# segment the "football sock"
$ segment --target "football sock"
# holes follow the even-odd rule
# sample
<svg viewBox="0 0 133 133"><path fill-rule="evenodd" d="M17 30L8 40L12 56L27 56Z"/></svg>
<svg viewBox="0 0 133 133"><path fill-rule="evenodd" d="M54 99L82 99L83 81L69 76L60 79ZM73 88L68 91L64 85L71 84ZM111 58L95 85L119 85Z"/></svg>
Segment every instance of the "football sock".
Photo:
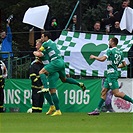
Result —
<svg viewBox="0 0 133 133"><path fill-rule="evenodd" d="M49 88L48 86L48 82L47 84L48 81L47 78L45 74L40 74L40 78L42 83L44 87L45 88Z"/></svg>
<svg viewBox="0 0 133 133"><path fill-rule="evenodd" d="M105 101L105 100L101 98L99 103L98 106L99 111L100 110L102 106Z"/></svg>
<svg viewBox="0 0 133 133"><path fill-rule="evenodd" d="M79 87L79 82L72 78L66 78L66 83L78 85Z"/></svg>
<svg viewBox="0 0 133 133"><path fill-rule="evenodd" d="M53 105L53 102L50 94L48 93L50 92L45 92L44 95L46 99L50 105Z"/></svg>
<svg viewBox="0 0 133 133"><path fill-rule="evenodd" d="M123 99L132 103L133 103L133 98L132 100L129 96L125 95L123 98Z"/></svg>
<svg viewBox="0 0 133 133"><path fill-rule="evenodd" d="M51 96L56 109L57 110L59 110L59 100L56 94L57 93L52 93Z"/></svg>

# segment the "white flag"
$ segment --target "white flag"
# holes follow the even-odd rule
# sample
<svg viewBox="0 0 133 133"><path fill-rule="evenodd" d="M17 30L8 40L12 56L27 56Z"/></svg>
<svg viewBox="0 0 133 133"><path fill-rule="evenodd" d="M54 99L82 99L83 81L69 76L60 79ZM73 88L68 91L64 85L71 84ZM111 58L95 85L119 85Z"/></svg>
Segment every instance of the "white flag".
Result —
<svg viewBox="0 0 133 133"><path fill-rule="evenodd" d="M26 11L23 19L23 23L26 23L32 25L41 29L44 29L45 22L49 11L49 9L48 5L45 5L41 6L30 8Z"/></svg>
<svg viewBox="0 0 133 133"><path fill-rule="evenodd" d="M133 27L133 9L129 7L126 7L123 14L120 24L121 31L122 30L124 30L125 29L131 33L132 33Z"/></svg>

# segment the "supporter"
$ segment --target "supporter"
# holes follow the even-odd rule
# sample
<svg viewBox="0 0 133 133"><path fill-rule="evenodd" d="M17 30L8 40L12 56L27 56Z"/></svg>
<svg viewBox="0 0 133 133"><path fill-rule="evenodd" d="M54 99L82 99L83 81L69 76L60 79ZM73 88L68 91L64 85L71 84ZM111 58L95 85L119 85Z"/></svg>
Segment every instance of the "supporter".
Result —
<svg viewBox="0 0 133 133"><path fill-rule="evenodd" d="M110 33L117 34L121 34L122 32L120 28L120 22L118 21L116 21L114 25L114 29L113 27Z"/></svg>
<svg viewBox="0 0 133 133"><path fill-rule="evenodd" d="M9 75L7 76L12 77L12 61L13 57L12 48L12 34L10 26L10 19L8 19L7 21L7 25L6 28L7 26L7 31L2 31L1 33L2 43L1 48L1 52L7 52L11 53L9 55L7 54L3 54L1 55L2 59L5 64L7 69L9 69L10 71L8 72L11 72L7 74ZM9 66L8 65L8 56L10 56L10 66ZM9 68L7 67L10 67L10 69Z"/></svg>
<svg viewBox="0 0 133 133"><path fill-rule="evenodd" d="M75 32L73 31L87 31L87 29L85 25L82 23L79 27L78 24L77 19L77 15L74 15L72 19L72 22L69 26L67 30Z"/></svg>
<svg viewBox="0 0 133 133"><path fill-rule="evenodd" d="M94 29L93 28L94 33L101 32L101 25L100 21L96 21L93 27Z"/></svg>
<svg viewBox="0 0 133 133"><path fill-rule="evenodd" d="M131 0L123 0L121 7L121 8L114 16L115 21L119 21L120 22L125 8L128 7L129 7L130 1Z"/></svg>
<svg viewBox="0 0 133 133"><path fill-rule="evenodd" d="M130 1L128 0L123 0L121 7L122 8L118 11L116 11L114 12L113 8L109 3L107 6L107 12L105 16L107 17L103 18L102 19L101 21L104 26L105 24L106 32L107 33L111 32L109 30L112 26L112 30L114 28L115 24L116 21L120 22L125 8L129 6ZM127 33L129 32L125 31L122 33L129 34Z"/></svg>
<svg viewBox="0 0 133 133"><path fill-rule="evenodd" d="M109 4L108 3L107 8L105 14L105 15L104 19L103 17L101 21L104 26L104 27L108 29L110 26L111 28L113 24L114 26L114 20L112 19L114 16L114 12L113 7Z"/></svg>
<svg viewBox="0 0 133 133"><path fill-rule="evenodd" d="M59 25L57 21L57 18L56 17L52 17L50 21L49 28L48 29L51 33L51 40L54 41L58 38L59 38L61 30L60 29Z"/></svg>
<svg viewBox="0 0 133 133"><path fill-rule="evenodd" d="M73 31L77 30L77 15L74 15L72 19L72 25L71 23L68 29L69 30L75 32Z"/></svg>

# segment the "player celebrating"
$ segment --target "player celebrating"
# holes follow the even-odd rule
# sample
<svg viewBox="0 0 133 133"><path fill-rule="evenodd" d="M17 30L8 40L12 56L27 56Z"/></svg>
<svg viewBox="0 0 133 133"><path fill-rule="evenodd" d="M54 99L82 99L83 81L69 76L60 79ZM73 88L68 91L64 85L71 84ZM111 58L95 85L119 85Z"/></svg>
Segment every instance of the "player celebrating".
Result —
<svg viewBox="0 0 133 133"><path fill-rule="evenodd" d="M117 47L118 41L118 39L114 37L109 40L109 49L106 54L100 57L99 57L92 55L91 54L90 59L95 59L102 62L106 60L107 58L107 76L104 83L104 87L101 93L101 98L97 108L92 112L88 113L88 115L98 115L100 114L100 110L102 105L104 102L106 98L106 95L109 89L111 89L113 94L115 95L113 96L119 97L123 99L132 103L133 103L133 99L132 99L128 96L122 92L119 92L118 79L118 73L117 68L121 68L126 66L126 62L124 60L123 54L120 50L119 51Z"/></svg>

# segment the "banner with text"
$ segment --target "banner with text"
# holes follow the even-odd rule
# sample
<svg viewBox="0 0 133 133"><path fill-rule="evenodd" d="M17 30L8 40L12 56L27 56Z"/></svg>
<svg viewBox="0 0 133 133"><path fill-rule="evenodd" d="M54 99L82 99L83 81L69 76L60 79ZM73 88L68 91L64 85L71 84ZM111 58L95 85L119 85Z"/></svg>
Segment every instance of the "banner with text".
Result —
<svg viewBox="0 0 133 133"><path fill-rule="evenodd" d="M88 89L83 92L80 87L71 84L63 83L59 80L57 86L58 90L57 92L59 99L60 103L60 107L61 111L66 112L86 112L91 111L97 107L99 99L100 99L101 83L101 79L89 79L85 80L79 80L84 83ZM31 103L32 103L31 96L31 81L28 79L7 79L5 85L4 94L5 92L5 97L4 101L5 103L4 105L6 109L6 112L10 112L11 110L12 109L19 108L19 112L26 112L32 106ZM49 106L49 105L45 99L43 110L45 112L48 110Z"/></svg>
<svg viewBox="0 0 133 133"><path fill-rule="evenodd" d="M59 79L57 86L58 90L57 93L59 98L60 104L60 108L62 112L89 112L95 109L97 106L100 98L102 86L102 79L86 79L82 80L77 80L82 82L86 85L87 89L83 92L80 87L70 84L66 83L62 83ZM5 95L4 101L5 103L4 105L6 109L6 112L12 112L17 110L20 112L25 112L30 108L32 107L31 92L32 94L31 87L31 81L28 79L7 79L4 91ZM105 100L105 104L103 104L103 107L110 101L113 111L118 112L133 112L133 108L132 104L120 98L117 98L113 96L110 97L109 98L107 94L107 99ZM119 79L119 85L123 84L121 89L119 90L122 91L133 99L133 79ZM49 107L49 105L45 99L43 107L43 112L47 111Z"/></svg>

